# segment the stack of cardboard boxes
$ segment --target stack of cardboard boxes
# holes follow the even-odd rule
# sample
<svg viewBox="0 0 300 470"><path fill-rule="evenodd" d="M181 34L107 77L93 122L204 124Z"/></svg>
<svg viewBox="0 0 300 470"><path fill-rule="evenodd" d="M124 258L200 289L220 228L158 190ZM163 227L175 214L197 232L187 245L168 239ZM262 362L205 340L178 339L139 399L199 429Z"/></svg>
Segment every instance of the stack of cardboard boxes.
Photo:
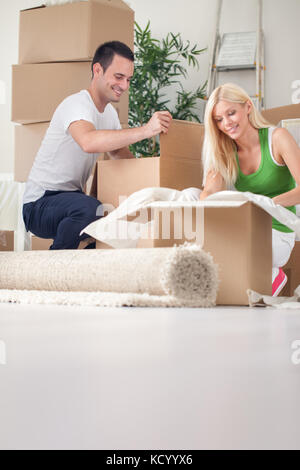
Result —
<svg viewBox="0 0 300 470"><path fill-rule="evenodd" d="M20 11L19 46L19 64L13 66L12 75L12 121L19 123L15 127L15 181L26 182L33 162L54 112L59 103L68 96L81 90L89 87L91 78L91 61L98 46L107 41L118 40L124 42L132 49L134 45L134 12L121 0L89 0L80 2L46 7L42 6ZM128 125L128 93L116 107L122 125ZM47 248L51 242L46 241L43 246ZM43 245L39 240L38 245L39 250Z"/></svg>

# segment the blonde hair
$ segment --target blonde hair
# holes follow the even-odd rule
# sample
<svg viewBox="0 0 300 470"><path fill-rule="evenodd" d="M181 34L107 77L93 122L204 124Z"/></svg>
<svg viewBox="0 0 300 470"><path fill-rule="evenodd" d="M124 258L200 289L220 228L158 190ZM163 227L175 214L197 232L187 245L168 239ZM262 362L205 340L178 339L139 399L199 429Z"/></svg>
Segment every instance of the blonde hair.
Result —
<svg viewBox="0 0 300 470"><path fill-rule="evenodd" d="M228 83L216 88L210 96L206 106L204 122L205 126L205 135L203 147L203 157L204 175L203 184L205 184L207 174L211 171L220 173L226 184L227 188L231 186L236 182L238 170L236 158L236 143L219 129L213 115L214 107L222 100L234 103L245 104L248 100L252 104L249 116L249 121L252 126L257 129L270 127L270 124L265 120L261 114L255 107L252 100L242 88L234 84Z"/></svg>

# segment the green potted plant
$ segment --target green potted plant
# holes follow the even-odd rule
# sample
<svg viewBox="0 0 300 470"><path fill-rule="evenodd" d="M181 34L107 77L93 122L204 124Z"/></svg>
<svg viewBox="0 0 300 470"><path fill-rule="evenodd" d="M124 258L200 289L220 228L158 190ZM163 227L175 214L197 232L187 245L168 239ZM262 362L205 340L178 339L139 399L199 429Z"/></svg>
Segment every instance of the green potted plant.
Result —
<svg viewBox="0 0 300 470"><path fill-rule="evenodd" d="M180 33L176 34L170 33L161 41L152 37L149 21L144 30L135 22L135 72L130 85L129 106L129 123L130 127L140 126L147 122L155 111L168 110L175 119L201 121L195 110L198 99L205 99L206 82L194 91L185 91L179 79L188 77L187 66L199 67L198 56L207 49L198 49L197 45L191 46L189 41L183 42ZM159 155L159 139L151 139L139 142L131 146L131 150L136 157ZM169 87L175 87L176 93L176 103L174 108L170 110L170 99L167 95Z"/></svg>

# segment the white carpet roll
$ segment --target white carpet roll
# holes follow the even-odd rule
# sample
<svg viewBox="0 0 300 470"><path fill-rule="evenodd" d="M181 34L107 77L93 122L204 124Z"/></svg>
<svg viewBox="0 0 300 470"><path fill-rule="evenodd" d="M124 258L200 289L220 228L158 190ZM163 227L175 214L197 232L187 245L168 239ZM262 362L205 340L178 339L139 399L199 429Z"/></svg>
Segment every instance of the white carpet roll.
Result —
<svg viewBox="0 0 300 470"><path fill-rule="evenodd" d="M202 306L209 306L215 304L218 284L217 268L210 255L206 253L197 245L184 245L179 247L163 248L108 250L98 250L36 251L17 253L0 252L0 289L5 290L59 291L64 292L100 292L146 294L154 296L170 296L174 298L191 300Z"/></svg>

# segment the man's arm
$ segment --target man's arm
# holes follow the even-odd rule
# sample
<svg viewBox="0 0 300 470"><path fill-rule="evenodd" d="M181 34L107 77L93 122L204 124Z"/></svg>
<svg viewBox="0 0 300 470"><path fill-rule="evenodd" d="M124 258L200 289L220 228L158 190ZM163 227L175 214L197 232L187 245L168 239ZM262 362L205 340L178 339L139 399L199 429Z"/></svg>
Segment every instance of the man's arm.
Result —
<svg viewBox="0 0 300 470"><path fill-rule="evenodd" d="M93 124L84 120L76 121L70 124L69 129L70 134L82 149L85 153L96 153L115 152L141 140L153 137L161 133L167 133L172 117L170 113L166 111L162 111L154 113L154 114L147 124L141 127L119 130L96 130Z"/></svg>

